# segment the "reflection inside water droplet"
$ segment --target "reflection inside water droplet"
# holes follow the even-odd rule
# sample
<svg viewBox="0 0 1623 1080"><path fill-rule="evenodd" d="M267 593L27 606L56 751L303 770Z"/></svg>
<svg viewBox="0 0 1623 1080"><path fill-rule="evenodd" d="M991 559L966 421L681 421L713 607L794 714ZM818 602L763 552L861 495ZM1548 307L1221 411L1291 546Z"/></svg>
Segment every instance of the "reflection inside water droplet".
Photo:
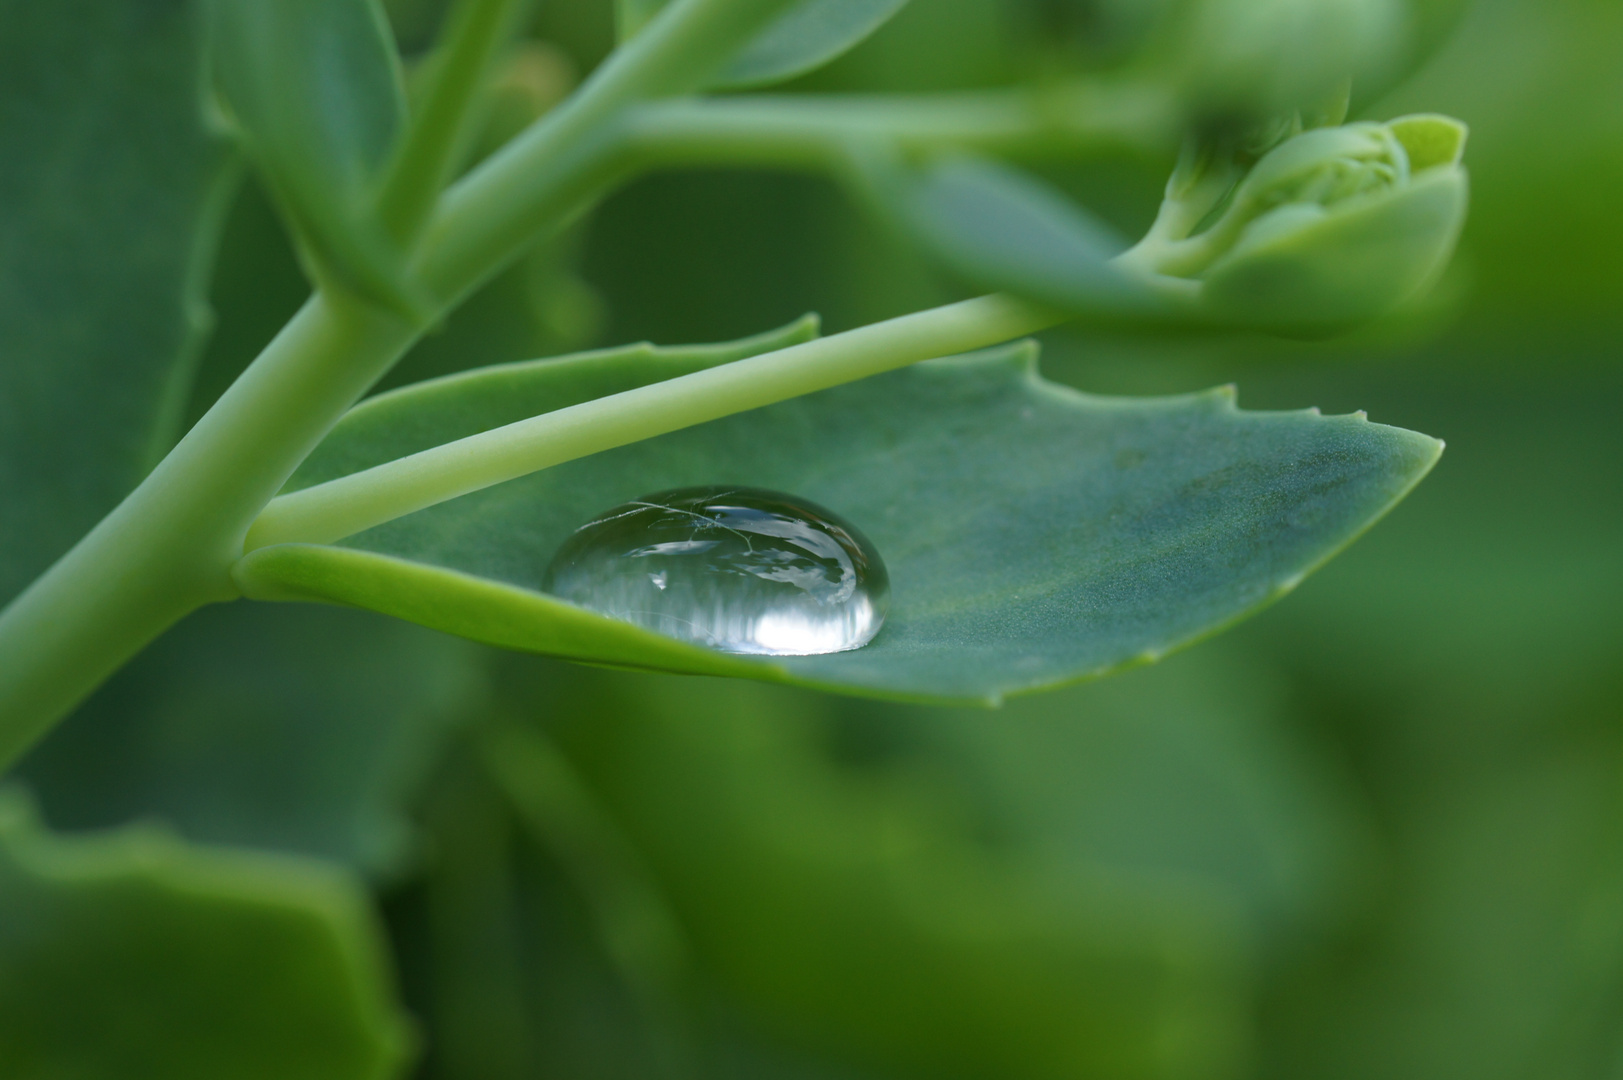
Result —
<svg viewBox="0 0 1623 1080"><path fill-rule="evenodd" d="M875 548L860 532L831 512L805 500L772 491L739 487L695 487L660 492L613 508L577 529L553 557L544 581L545 590L571 603L675 637L732 653L764 655L806 655L845 651L866 645L880 629L889 606L888 574Z"/></svg>

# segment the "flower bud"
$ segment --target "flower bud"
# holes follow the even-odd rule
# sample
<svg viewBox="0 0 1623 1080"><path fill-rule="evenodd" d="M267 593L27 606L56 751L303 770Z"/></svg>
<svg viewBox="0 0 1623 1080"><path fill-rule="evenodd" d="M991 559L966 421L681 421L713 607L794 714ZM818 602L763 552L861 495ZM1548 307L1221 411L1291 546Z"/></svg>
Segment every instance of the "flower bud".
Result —
<svg viewBox="0 0 1623 1080"><path fill-rule="evenodd" d="M1467 203L1467 177L1459 162L1466 134L1463 124L1441 116L1411 116L1382 124L1363 123L1309 131L1287 140L1265 155L1236 187L1226 209L1204 233L1164 247L1154 261L1157 272L1199 281L1201 307L1217 322L1308 335L1335 331L1391 311L1430 285L1448 260L1463 222Z"/></svg>

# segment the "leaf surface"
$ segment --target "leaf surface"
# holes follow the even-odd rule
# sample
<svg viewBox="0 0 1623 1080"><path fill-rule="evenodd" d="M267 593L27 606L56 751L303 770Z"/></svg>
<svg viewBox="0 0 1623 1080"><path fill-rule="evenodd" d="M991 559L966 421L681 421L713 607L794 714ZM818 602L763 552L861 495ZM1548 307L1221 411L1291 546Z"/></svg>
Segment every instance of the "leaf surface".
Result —
<svg viewBox="0 0 1623 1080"><path fill-rule="evenodd" d="M1089 397L1038 378L1032 344L932 362L582 459L407 516L334 546L282 545L256 550L238 564L238 578L250 597L333 601L366 607L495 644L590 661L685 672L752 676L887 698L991 701L1153 659L1221 628L1287 591L1392 507L1434 464L1441 445L1428 437L1348 416L1240 412L1229 389L1152 400ZM757 486L806 497L844 516L875 541L890 570L893 606L885 629L864 649L825 656L748 659L690 646L566 604L538 591L549 557L578 524L618 503L666 488L713 483ZM504 399L537 411L578 400L585 375L579 364L538 362L456 376L375 399L341 423L290 486L300 486L504 422L470 403L510 379ZM621 361L622 389L676 374L668 363ZM367 422L387 411L397 414L388 425Z"/></svg>
<svg viewBox="0 0 1623 1080"><path fill-rule="evenodd" d="M398 1074L409 1052L406 1028L391 999L381 936L355 881L314 861L189 847L163 832L143 827L90 837L62 838L39 830L25 802L13 793L0 802L0 1013L0 1058L8 1075L183 1080L285 1080L381 1080Z"/></svg>
<svg viewBox="0 0 1623 1080"><path fill-rule="evenodd" d="M205 133L199 101L199 40L192 8L180 0L61 0L49 4L0 2L0 269L0 599L2 604L45 568L131 489L177 437L195 360L210 319L204 301L207 270L229 190L226 153Z"/></svg>

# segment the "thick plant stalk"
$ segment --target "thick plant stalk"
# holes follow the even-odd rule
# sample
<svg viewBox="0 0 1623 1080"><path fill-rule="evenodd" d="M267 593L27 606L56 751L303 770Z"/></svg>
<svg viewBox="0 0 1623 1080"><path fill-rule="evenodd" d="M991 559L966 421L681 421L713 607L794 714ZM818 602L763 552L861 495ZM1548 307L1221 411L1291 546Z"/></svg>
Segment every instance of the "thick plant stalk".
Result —
<svg viewBox="0 0 1623 1080"><path fill-rule="evenodd" d="M99 525L0 613L0 770L11 762L118 667L185 614L205 604L238 596L229 573L250 523L325 433L422 333L423 327L360 299L317 293L165 460ZM693 88L789 0L675 0L631 45L615 53L574 97L456 189L465 193L429 222L427 254L412 270L435 297L440 315L606 182L617 113L632 103Z"/></svg>

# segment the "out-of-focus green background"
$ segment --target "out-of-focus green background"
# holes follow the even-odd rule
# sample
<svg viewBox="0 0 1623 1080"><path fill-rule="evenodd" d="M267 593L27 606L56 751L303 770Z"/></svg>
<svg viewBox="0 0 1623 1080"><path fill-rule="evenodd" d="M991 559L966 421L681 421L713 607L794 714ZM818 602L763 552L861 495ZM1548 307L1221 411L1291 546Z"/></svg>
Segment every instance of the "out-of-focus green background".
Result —
<svg viewBox="0 0 1623 1080"><path fill-rule="evenodd" d="M1244 407L1354 410L1448 440L1442 464L1403 506L1283 603L1234 630L1153 667L982 712L884 705L749 684L609 672L493 652L359 613L240 604L201 613L152 649L32 755L22 771L54 827L70 830L159 816L191 839L318 855L364 874L386 919L403 997L420 1030L423 1075L438 1078L1224 1078L1623 1078L1623 203L1623 8L1613 0L1481 0L1420 72L1362 114L1442 111L1468 121L1474 207L1458 259L1425 323L1329 344L1139 342L1058 331L1044 337L1046 375L1092 392L1161 394L1235 381ZM406 361L394 381L597 343L721 341L819 310L834 331L959 295L822 178L742 172L654 175L618 193L570 234L500 279ZM803 89L925 90L998 84L1059 61L1075 10L1058 0L915 0L894 22ZM219 316L194 408L199 411L303 297L303 285L265 199L250 185L232 211L213 294ZM1050 166L1047 173L1130 233L1149 222L1169 161L1112 159ZM583 0L542 7L535 79L568 82L610 46L609 6ZM432 23L432 4L396 4L403 40Z"/></svg>

